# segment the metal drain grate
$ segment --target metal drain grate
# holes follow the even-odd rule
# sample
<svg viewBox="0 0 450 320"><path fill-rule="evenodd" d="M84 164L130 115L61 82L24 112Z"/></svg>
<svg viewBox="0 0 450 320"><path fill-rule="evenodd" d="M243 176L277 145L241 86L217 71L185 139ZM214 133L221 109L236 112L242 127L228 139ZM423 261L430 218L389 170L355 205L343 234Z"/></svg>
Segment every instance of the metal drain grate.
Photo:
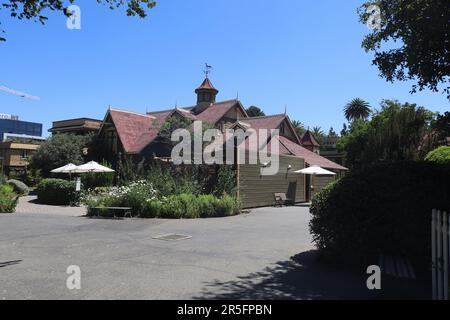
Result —
<svg viewBox="0 0 450 320"><path fill-rule="evenodd" d="M192 238L191 236L178 234L164 234L166 235L161 235L153 237L152 238L157 240L170 241L178 241L190 239Z"/></svg>

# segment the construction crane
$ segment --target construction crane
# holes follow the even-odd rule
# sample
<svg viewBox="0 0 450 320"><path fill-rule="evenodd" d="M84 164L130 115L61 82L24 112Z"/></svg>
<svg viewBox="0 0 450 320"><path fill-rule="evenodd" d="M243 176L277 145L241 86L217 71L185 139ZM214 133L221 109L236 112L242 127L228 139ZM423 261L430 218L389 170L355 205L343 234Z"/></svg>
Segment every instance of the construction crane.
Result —
<svg viewBox="0 0 450 320"><path fill-rule="evenodd" d="M36 96L34 96L29 94L14 90L4 86L0 86L0 91L2 91L16 95L20 97L29 99L34 100L38 100L39 102L40 98Z"/></svg>

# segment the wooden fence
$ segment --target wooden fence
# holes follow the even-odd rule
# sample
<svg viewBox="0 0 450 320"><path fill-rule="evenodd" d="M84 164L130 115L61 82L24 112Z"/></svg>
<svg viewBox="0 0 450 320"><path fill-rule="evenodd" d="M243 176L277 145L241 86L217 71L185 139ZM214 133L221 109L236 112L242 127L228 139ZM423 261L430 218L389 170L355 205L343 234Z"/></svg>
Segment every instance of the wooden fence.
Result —
<svg viewBox="0 0 450 320"><path fill-rule="evenodd" d="M432 212L432 227L431 231L432 241L432 294L433 300L449 300L449 277L450 233L450 214L446 212L434 209Z"/></svg>

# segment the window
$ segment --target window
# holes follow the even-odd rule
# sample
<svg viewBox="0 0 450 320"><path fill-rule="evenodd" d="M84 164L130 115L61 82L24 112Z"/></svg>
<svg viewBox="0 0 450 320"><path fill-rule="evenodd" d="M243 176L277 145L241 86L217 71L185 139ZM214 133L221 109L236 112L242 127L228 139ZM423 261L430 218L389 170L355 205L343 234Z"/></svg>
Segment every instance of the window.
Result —
<svg viewBox="0 0 450 320"><path fill-rule="evenodd" d="M28 159L28 150L20 150L21 154L21 159Z"/></svg>
<svg viewBox="0 0 450 320"><path fill-rule="evenodd" d="M281 124L279 128L280 134L282 134L282 136L285 132L285 127L284 123L282 124Z"/></svg>

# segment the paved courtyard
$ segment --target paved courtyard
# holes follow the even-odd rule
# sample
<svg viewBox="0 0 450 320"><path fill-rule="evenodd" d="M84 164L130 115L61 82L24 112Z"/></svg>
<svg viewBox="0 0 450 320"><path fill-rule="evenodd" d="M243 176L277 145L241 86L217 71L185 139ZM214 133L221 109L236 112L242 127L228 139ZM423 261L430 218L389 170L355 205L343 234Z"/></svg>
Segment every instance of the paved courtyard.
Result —
<svg viewBox="0 0 450 320"><path fill-rule="evenodd" d="M323 299L374 298L365 287L366 276L333 269L320 264L316 260L308 228L310 216L308 207L266 208L252 210L250 214L227 218L188 220L143 220L139 219L113 220L90 219L82 216L86 213L83 208L70 208L43 206L28 202L34 198L22 198L15 214L0 214L0 299L220 299L224 298L237 299L247 298L266 299ZM66 288L67 268L70 264L81 267L81 290L70 290ZM169 233L189 235L191 239L172 242L153 239L153 237Z"/></svg>

